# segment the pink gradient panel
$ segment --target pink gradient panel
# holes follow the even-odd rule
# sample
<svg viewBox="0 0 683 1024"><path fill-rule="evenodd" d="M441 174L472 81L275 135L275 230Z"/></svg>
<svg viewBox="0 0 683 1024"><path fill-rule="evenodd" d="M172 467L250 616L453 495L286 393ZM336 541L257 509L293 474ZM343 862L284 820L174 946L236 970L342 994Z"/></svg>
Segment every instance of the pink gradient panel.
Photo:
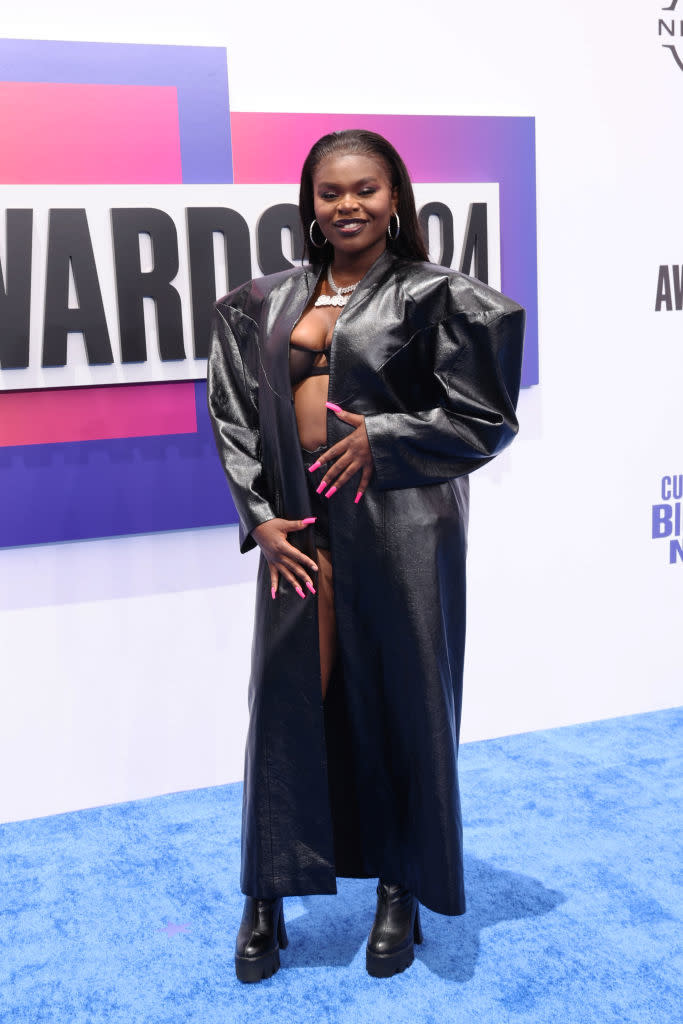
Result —
<svg viewBox="0 0 683 1024"><path fill-rule="evenodd" d="M299 182L305 156L317 139L330 132L352 128L371 130L383 135L394 145L406 163L412 182L467 181L505 181L511 169L511 159L521 154L520 127L528 118L476 116L305 114L239 113L231 112L233 147L234 179L236 183L272 183Z"/></svg>
<svg viewBox="0 0 683 1024"><path fill-rule="evenodd" d="M0 184L49 184L182 183L182 176L177 94L175 87L90 84L69 84L0 82Z"/></svg>
<svg viewBox="0 0 683 1024"><path fill-rule="evenodd" d="M141 384L8 393L0 394L0 447L23 445L193 433L197 430L195 391L193 382L172 382L159 384Z"/></svg>
<svg viewBox="0 0 683 1024"><path fill-rule="evenodd" d="M353 128L361 128L379 132L395 145L405 160L413 181L434 180L429 170L415 167L411 158L418 152L415 135L430 134L432 145L442 143L431 127L429 117L418 115L393 115L245 113L231 112L231 130L233 142L233 163L235 183L291 183L300 181L301 168L307 154L314 142L326 133ZM451 166L451 175L443 180L453 180Z"/></svg>

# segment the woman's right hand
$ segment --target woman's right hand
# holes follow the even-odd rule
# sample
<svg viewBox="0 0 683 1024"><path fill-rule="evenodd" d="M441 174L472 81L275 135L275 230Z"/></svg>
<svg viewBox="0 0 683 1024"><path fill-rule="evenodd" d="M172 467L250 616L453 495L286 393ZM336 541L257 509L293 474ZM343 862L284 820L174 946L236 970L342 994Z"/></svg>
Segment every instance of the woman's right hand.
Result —
<svg viewBox="0 0 683 1024"><path fill-rule="evenodd" d="M280 573L286 579L303 599L306 595L304 587L312 594L317 593L308 571L318 571L318 566L307 555L289 543L287 534L304 529L316 521L311 517L306 519L293 521L280 518L274 518L263 523L253 529L252 536L259 546L269 566L271 581L271 597L276 597Z"/></svg>

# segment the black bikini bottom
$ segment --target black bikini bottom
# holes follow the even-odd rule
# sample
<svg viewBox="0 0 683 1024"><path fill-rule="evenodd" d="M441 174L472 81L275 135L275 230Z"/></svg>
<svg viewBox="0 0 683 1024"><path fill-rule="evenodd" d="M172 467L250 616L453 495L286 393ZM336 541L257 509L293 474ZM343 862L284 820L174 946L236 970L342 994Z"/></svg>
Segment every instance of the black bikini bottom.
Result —
<svg viewBox="0 0 683 1024"><path fill-rule="evenodd" d="M316 489L320 484L324 476L325 467L322 467L309 474L309 467L314 464L326 449L326 445L321 445L313 451L301 448L312 511L312 515L316 517L316 522L314 526L315 542L317 548L330 549L329 520L329 500L325 498L325 490L320 494L316 493Z"/></svg>

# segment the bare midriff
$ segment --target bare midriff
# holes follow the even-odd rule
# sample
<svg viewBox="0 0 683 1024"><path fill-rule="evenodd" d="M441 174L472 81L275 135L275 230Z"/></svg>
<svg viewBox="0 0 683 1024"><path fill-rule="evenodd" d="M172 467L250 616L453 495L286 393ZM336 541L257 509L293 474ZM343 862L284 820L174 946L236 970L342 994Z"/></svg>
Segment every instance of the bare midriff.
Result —
<svg viewBox="0 0 683 1024"><path fill-rule="evenodd" d="M321 446L327 446L327 410L325 404L328 398L330 346L335 325L342 307L320 306L310 304L294 327L290 337L290 366L293 399L299 437L302 447L312 451ZM333 590L333 572L331 551L325 548L316 548L316 557L319 569L317 577L318 623L322 694L325 697L337 650L336 621ZM320 286L313 295L312 303L320 293Z"/></svg>
<svg viewBox="0 0 683 1024"><path fill-rule="evenodd" d="M305 311L291 333L290 342L299 349L317 353L310 364L317 369L316 375L307 376L291 386L299 436L302 447L311 451L327 443L326 425L327 421L326 402L328 398L329 375L318 371L328 365L329 348L335 323L341 311L340 307L316 307L311 305Z"/></svg>

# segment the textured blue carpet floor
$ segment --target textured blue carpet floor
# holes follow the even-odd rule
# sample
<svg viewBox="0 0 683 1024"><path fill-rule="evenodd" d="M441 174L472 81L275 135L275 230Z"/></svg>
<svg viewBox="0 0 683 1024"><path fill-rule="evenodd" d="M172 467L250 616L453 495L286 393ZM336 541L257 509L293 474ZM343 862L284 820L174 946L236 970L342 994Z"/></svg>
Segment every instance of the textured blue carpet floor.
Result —
<svg viewBox="0 0 683 1024"><path fill-rule="evenodd" d="M673 710L465 745L461 750L468 914L451 920L423 910L425 941L409 971L390 980L371 979L365 972L364 947L374 910L374 881L341 880L338 896L288 899L285 904L290 943L276 977L251 987L235 981L232 956L243 899L238 891L241 785L231 785L0 827L0 1021L4 1024L163 1024L266 1024L270 1022L427 1024L448 1022L600 1024L671 1024L683 1020L681 937L681 711Z"/></svg>

